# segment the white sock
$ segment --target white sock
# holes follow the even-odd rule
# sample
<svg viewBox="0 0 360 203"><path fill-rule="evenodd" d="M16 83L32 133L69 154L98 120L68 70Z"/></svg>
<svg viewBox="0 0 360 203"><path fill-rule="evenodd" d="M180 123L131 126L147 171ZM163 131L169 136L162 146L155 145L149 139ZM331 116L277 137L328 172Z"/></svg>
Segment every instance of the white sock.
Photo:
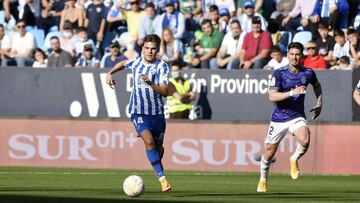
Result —
<svg viewBox="0 0 360 203"><path fill-rule="evenodd" d="M297 160L305 154L307 150L308 149L304 147L300 144L298 144L294 153L292 154L291 159L292 160L294 161Z"/></svg>
<svg viewBox="0 0 360 203"><path fill-rule="evenodd" d="M272 160L266 161L263 156L261 158L260 174L261 179L266 180L267 180L270 166L272 162L270 161Z"/></svg>

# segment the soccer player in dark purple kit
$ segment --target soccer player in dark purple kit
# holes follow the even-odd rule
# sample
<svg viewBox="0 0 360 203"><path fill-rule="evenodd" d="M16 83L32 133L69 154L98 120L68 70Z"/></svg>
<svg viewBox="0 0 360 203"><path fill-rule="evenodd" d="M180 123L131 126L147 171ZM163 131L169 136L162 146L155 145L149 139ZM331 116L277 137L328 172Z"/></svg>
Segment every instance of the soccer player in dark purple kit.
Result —
<svg viewBox="0 0 360 203"><path fill-rule="evenodd" d="M322 106L322 90L315 73L312 69L304 67L301 63L304 48L301 43L296 42L289 44L287 56L290 64L274 71L269 86L269 100L274 103L274 108L265 142L266 146L263 154L261 158L260 173L260 178L257 189L257 192L267 192L267 182L269 170L273 158L281 141L289 131L299 142L294 153L290 157L290 163L291 167L290 172L292 179L297 179L299 175L298 159L304 155L309 147L310 139L310 133L305 116L304 107L304 102L307 84L312 84L317 100L316 105L309 111L314 113L312 119L316 118L320 115Z"/></svg>

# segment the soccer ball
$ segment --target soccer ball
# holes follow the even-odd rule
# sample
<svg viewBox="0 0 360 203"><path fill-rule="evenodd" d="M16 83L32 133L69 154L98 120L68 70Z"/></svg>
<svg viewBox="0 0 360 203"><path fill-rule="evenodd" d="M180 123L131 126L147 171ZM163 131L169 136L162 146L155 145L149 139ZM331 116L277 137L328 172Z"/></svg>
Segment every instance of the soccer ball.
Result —
<svg viewBox="0 0 360 203"><path fill-rule="evenodd" d="M127 195L131 197L136 197L140 195L144 192L144 184L143 179L139 176L135 175L131 175L126 178L123 183L123 190L125 193Z"/></svg>

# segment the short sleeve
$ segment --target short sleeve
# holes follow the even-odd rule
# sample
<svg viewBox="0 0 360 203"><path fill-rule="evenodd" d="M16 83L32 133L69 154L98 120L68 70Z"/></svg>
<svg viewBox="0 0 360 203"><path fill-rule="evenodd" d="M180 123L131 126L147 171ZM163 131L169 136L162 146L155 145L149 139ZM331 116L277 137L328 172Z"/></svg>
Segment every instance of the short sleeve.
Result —
<svg viewBox="0 0 360 203"><path fill-rule="evenodd" d="M272 89L276 90L281 89L281 76L280 72L281 71L275 70L272 75L271 79L269 83L269 89Z"/></svg>
<svg viewBox="0 0 360 203"><path fill-rule="evenodd" d="M311 71L311 75L309 79L309 83L313 85L317 82L318 82L318 80L315 72L311 69L308 69Z"/></svg>
<svg viewBox="0 0 360 203"><path fill-rule="evenodd" d="M158 77L159 83L157 84L164 84L166 85L170 82L168 81L169 69L168 64L164 62L162 62L158 72Z"/></svg>
<svg viewBox="0 0 360 203"><path fill-rule="evenodd" d="M356 91L360 92L360 80L359 80L355 89Z"/></svg>

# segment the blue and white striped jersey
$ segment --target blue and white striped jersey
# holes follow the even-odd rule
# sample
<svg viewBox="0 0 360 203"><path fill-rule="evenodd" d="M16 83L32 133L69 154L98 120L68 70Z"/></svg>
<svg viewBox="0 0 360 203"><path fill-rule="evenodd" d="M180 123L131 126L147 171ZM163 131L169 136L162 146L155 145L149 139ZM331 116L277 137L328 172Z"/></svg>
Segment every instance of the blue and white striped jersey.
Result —
<svg viewBox="0 0 360 203"><path fill-rule="evenodd" d="M152 83L156 85L164 84L168 85L168 79L169 69L167 63L163 61L158 59L154 63L150 64L145 63L143 57L139 57L129 61L126 65L126 67L132 70L133 78L133 90L130 98L129 105L129 113L133 114L156 115L163 114L163 108L164 102L161 95L154 91L141 77L142 73L143 74L147 75Z"/></svg>

